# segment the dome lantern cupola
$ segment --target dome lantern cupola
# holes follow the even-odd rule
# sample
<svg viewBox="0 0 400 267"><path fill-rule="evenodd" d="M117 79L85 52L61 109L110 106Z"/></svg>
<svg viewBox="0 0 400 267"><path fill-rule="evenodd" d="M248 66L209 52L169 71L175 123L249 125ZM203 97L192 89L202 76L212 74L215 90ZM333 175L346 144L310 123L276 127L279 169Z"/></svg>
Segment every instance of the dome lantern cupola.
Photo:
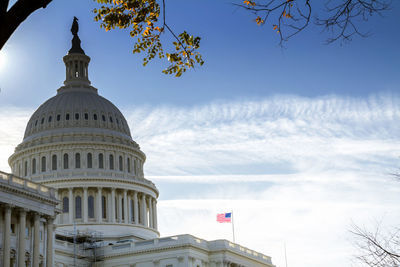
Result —
<svg viewBox="0 0 400 267"><path fill-rule="evenodd" d="M78 33L79 27L78 20L75 16L73 22L71 29L73 36L72 42L72 46L67 55L62 58L66 66L66 79L64 82L65 86L72 85L83 85L90 86L90 82L88 78L88 66L91 58L85 55L84 51L81 47L81 42Z"/></svg>

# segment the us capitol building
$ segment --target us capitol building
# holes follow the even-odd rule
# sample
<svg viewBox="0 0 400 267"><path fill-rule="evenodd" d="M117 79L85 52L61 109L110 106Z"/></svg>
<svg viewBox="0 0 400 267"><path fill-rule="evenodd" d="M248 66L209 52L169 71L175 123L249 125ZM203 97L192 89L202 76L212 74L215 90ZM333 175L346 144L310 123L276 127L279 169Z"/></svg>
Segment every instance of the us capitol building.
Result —
<svg viewBox="0 0 400 267"><path fill-rule="evenodd" d="M72 47L63 59L66 67L66 79L55 96L43 103L34 113L27 124L23 140L9 158L12 174L0 172L0 266L37 267L97 266L134 267L273 267L270 257L225 240L208 241L189 235L182 235L160 238L157 221L157 200L159 193L155 185L144 177L143 167L146 157L132 137L127 121L117 107L98 94L98 90L92 86L88 76L88 67L90 59L81 48L78 34L78 25L75 19L71 30L73 35Z"/></svg>

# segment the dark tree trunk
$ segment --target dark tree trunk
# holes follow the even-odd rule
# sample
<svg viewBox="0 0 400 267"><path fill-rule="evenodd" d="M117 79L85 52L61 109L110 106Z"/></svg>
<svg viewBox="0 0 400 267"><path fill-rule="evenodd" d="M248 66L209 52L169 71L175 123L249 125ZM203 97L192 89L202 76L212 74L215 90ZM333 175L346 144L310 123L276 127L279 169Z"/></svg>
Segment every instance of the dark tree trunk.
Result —
<svg viewBox="0 0 400 267"><path fill-rule="evenodd" d="M46 7L52 0L18 0L7 12L8 3L9 5L9 0L0 0L0 51L4 45L13 33L24 20L31 14L38 9Z"/></svg>

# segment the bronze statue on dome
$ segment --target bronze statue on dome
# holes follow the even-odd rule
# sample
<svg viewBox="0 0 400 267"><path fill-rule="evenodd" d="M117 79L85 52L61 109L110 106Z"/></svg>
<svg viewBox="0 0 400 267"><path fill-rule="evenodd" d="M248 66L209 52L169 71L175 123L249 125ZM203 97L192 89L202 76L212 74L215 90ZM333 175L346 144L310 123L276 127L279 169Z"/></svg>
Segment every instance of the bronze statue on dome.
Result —
<svg viewBox="0 0 400 267"><path fill-rule="evenodd" d="M79 27L78 20L79 19L74 16L73 22L71 28L71 33L73 34L72 45L71 49L69 50L68 54L74 53L85 54L83 49L81 47L81 41L78 35Z"/></svg>

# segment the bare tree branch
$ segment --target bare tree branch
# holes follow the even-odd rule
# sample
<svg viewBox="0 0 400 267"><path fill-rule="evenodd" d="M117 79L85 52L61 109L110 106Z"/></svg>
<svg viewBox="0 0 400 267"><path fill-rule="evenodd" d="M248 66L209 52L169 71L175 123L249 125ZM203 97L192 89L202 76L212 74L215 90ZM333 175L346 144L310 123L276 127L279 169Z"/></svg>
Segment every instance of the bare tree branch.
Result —
<svg viewBox="0 0 400 267"><path fill-rule="evenodd" d="M358 249L360 253L356 257L359 261L365 265L369 266L380 267L398 267L400 264L400 239L399 230L394 231L390 233L384 234L380 229L380 224L378 224L373 232L355 225L353 225L350 231L356 238L355 245Z"/></svg>

